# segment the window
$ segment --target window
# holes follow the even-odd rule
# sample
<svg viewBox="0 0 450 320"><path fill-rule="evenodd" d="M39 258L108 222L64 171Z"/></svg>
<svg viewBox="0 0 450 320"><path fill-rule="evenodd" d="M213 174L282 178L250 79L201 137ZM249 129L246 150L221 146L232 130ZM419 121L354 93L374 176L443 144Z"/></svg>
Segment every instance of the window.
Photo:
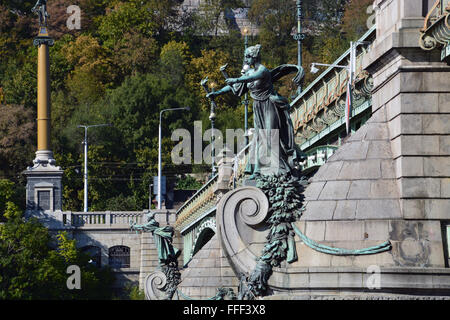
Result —
<svg viewBox="0 0 450 320"><path fill-rule="evenodd" d="M130 248L126 246L116 246L109 248L109 265L113 268L129 268L130 266Z"/></svg>
<svg viewBox="0 0 450 320"><path fill-rule="evenodd" d="M99 247L90 245L88 246L82 247L81 250L82 252L88 254L90 257L91 255L91 263L96 266L99 267L101 267L101 250Z"/></svg>
<svg viewBox="0 0 450 320"><path fill-rule="evenodd" d="M50 191L38 191L38 210L51 210L50 201Z"/></svg>

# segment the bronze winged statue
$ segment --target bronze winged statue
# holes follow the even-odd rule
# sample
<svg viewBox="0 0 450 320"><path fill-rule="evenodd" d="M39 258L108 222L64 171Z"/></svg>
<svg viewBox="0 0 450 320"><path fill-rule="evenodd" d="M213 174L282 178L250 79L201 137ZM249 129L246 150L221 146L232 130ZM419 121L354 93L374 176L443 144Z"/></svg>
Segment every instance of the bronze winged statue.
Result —
<svg viewBox="0 0 450 320"><path fill-rule="evenodd" d="M38 14L39 18L39 25L42 27L47 27L47 21L49 17L46 7L47 7L47 0L37 0L36 5L35 3L34 7L30 10L34 13Z"/></svg>
<svg viewBox="0 0 450 320"><path fill-rule="evenodd" d="M216 96L230 92L241 97L248 91L253 100L253 112L255 133L267 131L262 134L257 134L258 139L250 157L252 161L247 165L246 173L250 175L250 180L255 179L262 175L282 174L295 172L302 154L294 142L294 131L292 121L289 114L290 105L287 99L279 95L274 88L273 84L284 76L297 72L293 80L298 86L304 78L304 69L296 65L284 64L272 70L267 69L261 62L260 50L262 45L257 45L246 48L244 62L243 75L238 78L226 78L227 85L220 90L209 93L207 97L212 99ZM273 135L274 130L278 132L278 138L279 148L273 148ZM263 157L268 156L273 158L268 161L262 161ZM270 137L266 132L271 132Z"/></svg>

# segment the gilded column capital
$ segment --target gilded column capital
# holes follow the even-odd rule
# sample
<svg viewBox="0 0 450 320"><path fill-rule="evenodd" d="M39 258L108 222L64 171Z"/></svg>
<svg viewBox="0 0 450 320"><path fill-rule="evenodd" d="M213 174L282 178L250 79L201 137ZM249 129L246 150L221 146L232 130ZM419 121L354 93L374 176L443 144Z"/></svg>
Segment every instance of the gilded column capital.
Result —
<svg viewBox="0 0 450 320"><path fill-rule="evenodd" d="M50 37L38 36L33 41L33 45L35 46L39 46L43 44L50 46L53 46L54 44L54 39Z"/></svg>

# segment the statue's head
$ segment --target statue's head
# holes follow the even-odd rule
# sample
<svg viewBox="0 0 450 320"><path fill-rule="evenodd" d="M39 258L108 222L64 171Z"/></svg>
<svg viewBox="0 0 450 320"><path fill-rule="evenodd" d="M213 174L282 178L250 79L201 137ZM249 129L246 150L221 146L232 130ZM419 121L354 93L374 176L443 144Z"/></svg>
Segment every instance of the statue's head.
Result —
<svg viewBox="0 0 450 320"><path fill-rule="evenodd" d="M147 221L148 222L149 222L154 219L154 217L156 213L155 211L149 211L145 214Z"/></svg>
<svg viewBox="0 0 450 320"><path fill-rule="evenodd" d="M262 45L257 44L257 45L249 47L245 50L245 64L250 65L248 66L254 65L254 63L262 61L261 60L260 52L261 46Z"/></svg>

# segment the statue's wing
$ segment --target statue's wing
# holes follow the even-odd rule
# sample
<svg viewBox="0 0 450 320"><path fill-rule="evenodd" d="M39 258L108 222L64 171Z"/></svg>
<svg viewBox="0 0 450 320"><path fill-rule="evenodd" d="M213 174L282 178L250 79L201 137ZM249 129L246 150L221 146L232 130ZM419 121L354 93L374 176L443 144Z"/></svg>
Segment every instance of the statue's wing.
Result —
<svg viewBox="0 0 450 320"><path fill-rule="evenodd" d="M276 82L277 81L281 78L289 74L297 72L296 73L296 74L292 81L298 86L299 85L300 85L304 77L305 73L303 68L296 65L290 64L283 64L270 71L271 73L272 78L272 82Z"/></svg>

